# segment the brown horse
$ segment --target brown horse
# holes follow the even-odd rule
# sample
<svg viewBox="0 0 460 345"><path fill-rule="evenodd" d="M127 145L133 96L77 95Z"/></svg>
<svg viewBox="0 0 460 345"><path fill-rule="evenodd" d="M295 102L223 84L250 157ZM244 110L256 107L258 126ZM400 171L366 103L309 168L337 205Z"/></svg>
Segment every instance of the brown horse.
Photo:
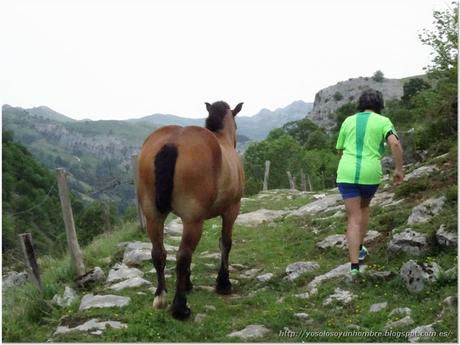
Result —
<svg viewBox="0 0 460 345"><path fill-rule="evenodd" d="M178 319L186 319L190 314L190 310L187 306L186 295L192 288L190 267L193 253L197 246L201 237L204 220L218 216L222 216L222 229L220 243L221 263L216 282L216 292L228 295L231 291L228 269L228 258L232 243L232 228L240 208L240 200L243 192L244 176L241 162L236 151L236 124L234 118L241 109L243 103L238 104L232 111L227 103L220 101L212 104L206 103L206 107L209 114L206 120L206 128L194 126L183 127L177 126L165 126L153 132L144 143L139 157L138 174L138 198L146 219L147 231L153 246L152 251L152 260L157 274L158 284L153 304L153 308L163 308L167 306L164 270L166 261L166 253L163 243L164 220L171 211L183 220L183 234L177 255L176 272L176 291L171 310L174 317Z"/></svg>

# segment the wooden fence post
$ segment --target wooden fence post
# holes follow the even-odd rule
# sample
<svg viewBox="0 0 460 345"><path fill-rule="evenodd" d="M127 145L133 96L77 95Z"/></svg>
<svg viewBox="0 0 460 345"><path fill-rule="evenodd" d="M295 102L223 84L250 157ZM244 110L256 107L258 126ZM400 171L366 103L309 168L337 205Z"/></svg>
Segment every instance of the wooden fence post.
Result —
<svg viewBox="0 0 460 345"><path fill-rule="evenodd" d="M301 189L302 191L306 191L306 179L305 174L302 168L300 175L301 175Z"/></svg>
<svg viewBox="0 0 460 345"><path fill-rule="evenodd" d="M263 191L267 191L268 189L268 182L270 166L270 162L271 161L267 160L266 159L265 163L264 181L263 182Z"/></svg>
<svg viewBox="0 0 460 345"><path fill-rule="evenodd" d="M143 213L138 201L138 193L137 195L138 181L137 177L138 171L138 155L134 153L131 157L132 166L134 178L135 199L138 215L140 226L142 230L144 229L145 225Z"/></svg>
<svg viewBox="0 0 460 345"><path fill-rule="evenodd" d="M20 242L24 256L25 260L26 267L28 272L29 278L38 288L38 289L42 291L42 286L38 264L36 258L32 240L32 237L30 233L24 233L19 235Z"/></svg>
<svg viewBox="0 0 460 345"><path fill-rule="evenodd" d="M308 174L307 177L309 187L309 191L313 191L313 189L310 177Z"/></svg>
<svg viewBox="0 0 460 345"><path fill-rule="evenodd" d="M287 171L288 179L289 179L290 189L296 189L295 183L295 179L292 176L290 171Z"/></svg>
<svg viewBox="0 0 460 345"><path fill-rule="evenodd" d="M72 263L78 276L82 276L86 273L82 255L78 241L74 221L73 214L70 201L69 192L66 176L66 171L62 168L57 168L56 171L59 193L64 222L66 231L68 247L70 254Z"/></svg>

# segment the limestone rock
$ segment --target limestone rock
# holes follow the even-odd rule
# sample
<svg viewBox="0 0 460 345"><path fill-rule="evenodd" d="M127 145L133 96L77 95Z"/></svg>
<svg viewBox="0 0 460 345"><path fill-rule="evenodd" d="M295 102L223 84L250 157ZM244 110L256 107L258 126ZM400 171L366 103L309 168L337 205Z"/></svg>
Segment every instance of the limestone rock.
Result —
<svg viewBox="0 0 460 345"><path fill-rule="evenodd" d="M87 294L82 298L79 310L84 310L92 308L101 308L120 307L124 307L130 303L130 298L128 297L112 295L99 295Z"/></svg>
<svg viewBox="0 0 460 345"><path fill-rule="evenodd" d="M23 284L27 281L28 277L28 275L25 271L23 272L19 272L11 271L2 277L2 286L3 290L13 287L19 286Z"/></svg>
<svg viewBox="0 0 460 345"><path fill-rule="evenodd" d="M334 194L323 197L324 198L311 202L300 208L294 211L290 212L289 216L294 216L301 217L306 215L315 214L324 211L329 208L336 205L337 201L341 200L341 196L338 194Z"/></svg>
<svg viewBox="0 0 460 345"><path fill-rule="evenodd" d="M388 245L388 251L392 254L397 254L402 252L410 255L419 256L425 253L429 248L427 239L426 235L422 234L411 229L407 228L401 233L394 234Z"/></svg>
<svg viewBox="0 0 460 345"><path fill-rule="evenodd" d="M384 329L396 329L408 326L413 324L414 323L413 319L409 316L405 316L405 317L399 320L395 321L388 321L384 327Z"/></svg>
<svg viewBox="0 0 460 345"><path fill-rule="evenodd" d="M250 325L239 331L237 331L233 332L227 335L230 337L238 337L245 340L249 339L253 339L263 337L270 333L271 331L264 326L262 325Z"/></svg>
<svg viewBox="0 0 460 345"><path fill-rule="evenodd" d="M408 339L408 341L412 343L417 342L421 340L426 340L431 338L435 336L435 331L432 325L430 324L428 325L419 326L411 330Z"/></svg>
<svg viewBox="0 0 460 345"><path fill-rule="evenodd" d="M405 282L406 286L410 292L415 293L421 292L425 286L424 276L423 271L420 265L418 265L415 261L411 260L403 265L400 271L400 275L404 282Z"/></svg>
<svg viewBox="0 0 460 345"><path fill-rule="evenodd" d="M354 297L354 296L350 291L339 289L341 288L336 288L333 294L332 294L328 297L326 299L323 303L323 305L328 305L334 302L335 301L339 302L343 304L347 304L351 302Z"/></svg>
<svg viewBox="0 0 460 345"><path fill-rule="evenodd" d="M307 286L307 291L311 293L311 294L316 293L318 285L324 281L335 278L342 277L346 279L351 279L350 268L350 263L346 263L339 266L324 274L315 277ZM367 267L366 265L360 266L360 270L363 274L365 272Z"/></svg>
<svg viewBox="0 0 460 345"><path fill-rule="evenodd" d="M137 266L141 264L142 262L151 260L151 250L147 249L134 249L136 250L131 250L125 251L123 259L123 264L127 265L128 266Z"/></svg>
<svg viewBox="0 0 460 345"><path fill-rule="evenodd" d="M117 283L111 286L110 285L110 289L117 291L119 291L128 288L135 288L143 286L150 286L151 284L150 282L140 277L134 277Z"/></svg>
<svg viewBox="0 0 460 345"><path fill-rule="evenodd" d="M454 265L454 266L444 272L444 275L448 281L455 281L457 278L458 274L458 270L457 265Z"/></svg>
<svg viewBox="0 0 460 345"><path fill-rule="evenodd" d="M347 242L346 235L342 234L334 234L336 235L331 235L326 237L326 238L316 244L317 248L321 249L325 249L334 247L341 248L347 248ZM373 230L369 230L364 239L364 243L368 243L373 241L382 235L377 231Z"/></svg>
<svg viewBox="0 0 460 345"><path fill-rule="evenodd" d="M433 217L440 213L443 207L446 200L446 197L443 196L438 198L431 198L425 201L419 205L413 208L411 214L408 219L408 225L415 224L426 223Z"/></svg>
<svg viewBox="0 0 460 345"><path fill-rule="evenodd" d="M369 312L374 313L375 313L387 308L388 304L387 302L382 302L384 303L377 303L370 306L369 311Z"/></svg>
<svg viewBox="0 0 460 345"><path fill-rule="evenodd" d="M203 313L199 313L195 316L194 321L194 322L199 323L200 323L205 319L207 315Z"/></svg>
<svg viewBox="0 0 460 345"><path fill-rule="evenodd" d="M287 276L284 278L290 281L292 281L296 279L301 275L305 273L311 272L318 269L320 267L318 263L314 262L294 262L296 263L289 264L286 268L286 272Z"/></svg>
<svg viewBox="0 0 460 345"><path fill-rule="evenodd" d="M254 278L260 270L261 269L253 268L255 269L250 269L245 271L241 274L241 278L250 279Z"/></svg>
<svg viewBox="0 0 460 345"><path fill-rule="evenodd" d="M77 293L71 288L67 286L66 286L64 290L64 292L62 296L57 294L53 297L52 302L53 303L61 307L66 307L71 305L77 298Z"/></svg>
<svg viewBox="0 0 460 345"><path fill-rule="evenodd" d="M438 230L437 229L436 236L437 242L441 245L447 247L457 247L458 241L458 236L456 232L446 230L446 227L443 223Z"/></svg>
<svg viewBox="0 0 460 345"><path fill-rule="evenodd" d="M394 309L389 313L390 318L391 317L395 315L398 315L411 316L412 311L410 308L406 307L399 307Z"/></svg>
<svg viewBox="0 0 460 345"><path fill-rule="evenodd" d="M436 166L437 165L428 165L426 166L422 166L405 175L404 180L405 181L426 176L427 176L432 173L439 170Z"/></svg>
<svg viewBox="0 0 460 345"><path fill-rule="evenodd" d="M181 235L183 231L183 227L182 220L179 218L175 218L177 219L174 219L165 225L164 230L166 234L173 235Z"/></svg>
<svg viewBox="0 0 460 345"><path fill-rule="evenodd" d="M295 317L299 319L307 321L311 320L310 316L306 313L300 312L302 313L295 313L294 316Z"/></svg>
<svg viewBox="0 0 460 345"><path fill-rule="evenodd" d="M111 320L104 321L100 321L97 319L92 319L80 325L72 328L70 328L67 326L58 326L57 330L55 331L54 335L64 334L73 331L83 331L81 332L90 331L94 331L95 335L99 335L108 327L116 329L127 328L126 324L116 321L109 321Z"/></svg>
<svg viewBox="0 0 460 345"><path fill-rule="evenodd" d="M293 295L297 298L302 299L308 299L310 297L310 293L306 292L306 293L297 294Z"/></svg>
<svg viewBox="0 0 460 345"><path fill-rule="evenodd" d="M241 214L238 216L235 222L236 224L249 227L256 227L264 223L269 223L277 219L282 217L287 214L287 211L279 210L275 210L259 209L259 210L247 213Z"/></svg>
<svg viewBox="0 0 460 345"><path fill-rule="evenodd" d="M209 312L210 311L216 311L216 307L212 305L206 305L205 304L204 309Z"/></svg>
<svg viewBox="0 0 460 345"><path fill-rule="evenodd" d="M91 270L82 276L77 279L77 286L81 288L86 288L92 285L105 281L105 274L103 270L99 267L95 267L95 268Z"/></svg>
<svg viewBox="0 0 460 345"><path fill-rule="evenodd" d="M135 268L128 268L126 265L122 264L116 264L109 272L107 279L107 283L110 283L122 280L138 277L143 277L144 273L140 270Z"/></svg>
<svg viewBox="0 0 460 345"><path fill-rule="evenodd" d="M386 271L371 271L373 272L368 272L368 276L372 279L374 280L387 281L393 278L394 275L395 277L395 273L394 272Z"/></svg>
<svg viewBox="0 0 460 345"><path fill-rule="evenodd" d="M457 296L449 296L443 300L443 305L445 305L448 309L457 310L458 300Z"/></svg>
<svg viewBox="0 0 460 345"><path fill-rule="evenodd" d="M273 273L265 273L267 274L263 274L256 277L257 280L261 282L265 282L270 281L273 277Z"/></svg>

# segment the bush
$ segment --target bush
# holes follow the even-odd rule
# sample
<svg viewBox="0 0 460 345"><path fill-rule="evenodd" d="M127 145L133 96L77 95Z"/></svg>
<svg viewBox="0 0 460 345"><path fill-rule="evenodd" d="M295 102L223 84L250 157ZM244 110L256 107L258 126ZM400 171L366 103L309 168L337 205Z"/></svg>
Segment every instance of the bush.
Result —
<svg viewBox="0 0 460 345"><path fill-rule="evenodd" d="M404 198L410 195L425 191L429 188L429 184L428 179L417 179L419 180L414 180L403 183L396 188L395 193L395 197L398 198Z"/></svg>
<svg viewBox="0 0 460 345"><path fill-rule="evenodd" d="M339 92L337 91L334 95L333 97L336 102L337 102L343 99L343 95Z"/></svg>
<svg viewBox="0 0 460 345"><path fill-rule="evenodd" d="M384 75L382 71L379 70L377 71L373 74L372 79L377 82L382 82L384 79Z"/></svg>

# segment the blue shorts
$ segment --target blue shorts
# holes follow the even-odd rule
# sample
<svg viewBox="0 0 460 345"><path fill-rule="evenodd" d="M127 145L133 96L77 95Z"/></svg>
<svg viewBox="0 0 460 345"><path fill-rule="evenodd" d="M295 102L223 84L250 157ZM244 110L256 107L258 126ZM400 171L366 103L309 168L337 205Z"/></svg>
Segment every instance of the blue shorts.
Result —
<svg viewBox="0 0 460 345"><path fill-rule="evenodd" d="M378 188L380 184L366 185L362 184L342 183L337 183L337 186L341 194L343 199L346 199L356 197L360 197L366 199L372 199Z"/></svg>

